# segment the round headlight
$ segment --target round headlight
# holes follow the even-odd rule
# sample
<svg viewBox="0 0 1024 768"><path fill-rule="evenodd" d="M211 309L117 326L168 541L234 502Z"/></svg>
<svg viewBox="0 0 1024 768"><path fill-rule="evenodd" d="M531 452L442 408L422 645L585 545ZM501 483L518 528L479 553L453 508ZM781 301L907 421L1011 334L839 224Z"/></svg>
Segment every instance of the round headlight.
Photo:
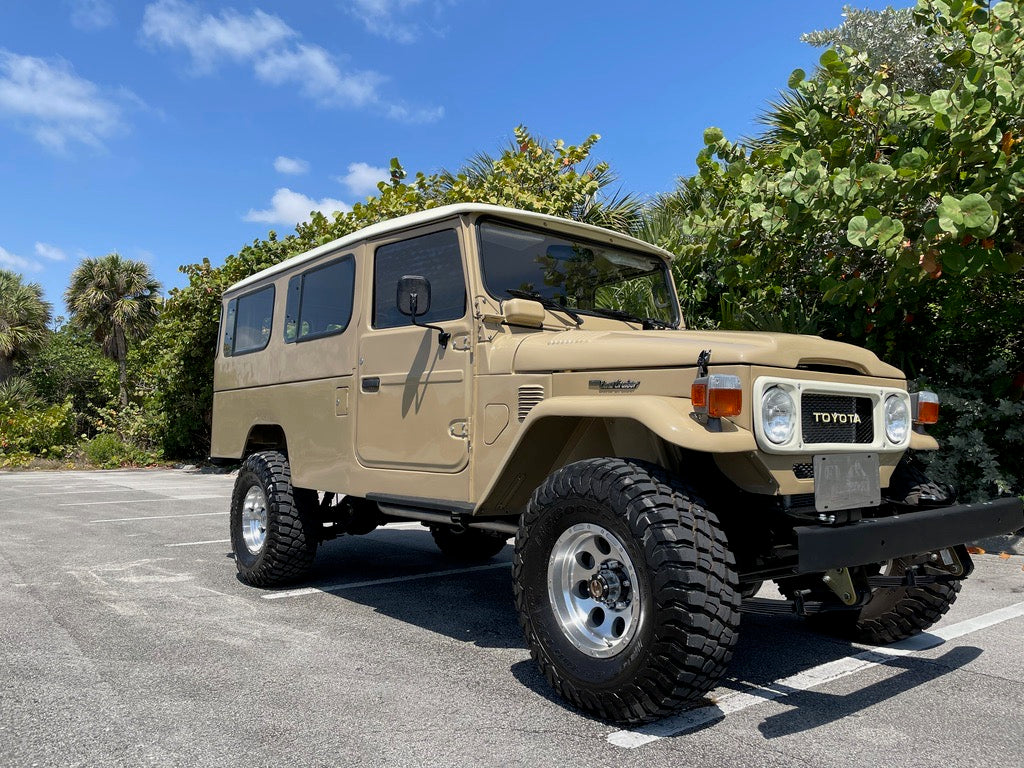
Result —
<svg viewBox="0 0 1024 768"><path fill-rule="evenodd" d="M761 407L762 423L765 436L772 442L776 444L783 444L791 438L795 427L795 405L793 399L788 392L778 387L771 387L763 394Z"/></svg>
<svg viewBox="0 0 1024 768"><path fill-rule="evenodd" d="M900 444L906 439L910 425L910 415L909 408L904 399L897 395L890 395L886 400L884 406L884 419L886 436L893 443Z"/></svg>

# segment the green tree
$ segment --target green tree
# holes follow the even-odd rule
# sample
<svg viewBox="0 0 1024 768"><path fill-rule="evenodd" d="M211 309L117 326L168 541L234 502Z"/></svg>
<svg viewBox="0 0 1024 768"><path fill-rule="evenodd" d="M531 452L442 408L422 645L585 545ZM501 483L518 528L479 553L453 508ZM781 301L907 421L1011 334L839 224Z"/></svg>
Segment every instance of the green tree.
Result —
<svg viewBox="0 0 1024 768"><path fill-rule="evenodd" d="M937 57L928 28L917 21L914 8L888 8L878 11L844 6L843 21L839 26L801 35L801 41L820 48L850 48L866 55L871 69L888 74L888 85L896 91L911 90L929 92L947 85L952 72Z"/></svg>
<svg viewBox="0 0 1024 768"><path fill-rule="evenodd" d="M983 370L992 359L1005 362L1010 382L1024 367L1024 204L1024 154L1019 143L1024 122L1024 22L1016 4L1001 2L991 6L963 0L920 0L912 19L942 71L941 87L923 91L895 86L890 64L845 45L824 51L816 74L794 71L782 101L771 108L766 135L746 144L731 142L716 128L708 128L697 161L698 173L655 209L674 221L673 239L681 256L677 268L684 291L703 282L691 315L715 318L725 326L789 330L814 329L826 336L866 345L915 376L925 375L934 385L950 384L947 367L955 361Z"/></svg>
<svg viewBox="0 0 1024 768"><path fill-rule="evenodd" d="M0 383L12 376L15 359L36 351L45 340L48 333L47 327L51 317L51 305L44 300L41 286L36 283L24 283L21 275L0 268Z"/></svg>
<svg viewBox="0 0 1024 768"><path fill-rule="evenodd" d="M158 316L160 286L145 263L124 258L115 252L101 258L85 258L72 273L65 299L75 323L92 333L106 355L117 363L119 370L119 398L122 406L128 405L127 361L130 341L144 338L155 324Z"/></svg>
<svg viewBox="0 0 1024 768"><path fill-rule="evenodd" d="M379 183L377 195L353 206L353 211L327 216L315 211L308 222L297 225L296 232L281 239L273 231L226 258L223 264L215 267L209 260L180 267L190 280L186 287L171 291L158 324L146 345L148 365L146 386L154 392L148 406L161 418L164 453L169 456L201 456L208 450L212 397L212 372L222 292L233 283L292 256L378 222L451 203L486 202L583 220L632 232L640 225L641 211L637 202L629 196L605 194L614 179L606 163L593 162L589 155L600 137L592 135L579 145L542 141L521 125L514 130L514 142L497 156L478 155L457 171L432 174L417 173L410 179L397 158L391 161L391 180Z"/></svg>
<svg viewBox="0 0 1024 768"><path fill-rule="evenodd" d="M31 383L37 394L48 403L59 404L70 398L75 412L83 416L95 415L97 409L107 405L117 394L118 369L115 363L103 355L101 347L88 332L75 324L63 322L63 318L57 317L56 328L31 358L18 364L17 373Z"/></svg>

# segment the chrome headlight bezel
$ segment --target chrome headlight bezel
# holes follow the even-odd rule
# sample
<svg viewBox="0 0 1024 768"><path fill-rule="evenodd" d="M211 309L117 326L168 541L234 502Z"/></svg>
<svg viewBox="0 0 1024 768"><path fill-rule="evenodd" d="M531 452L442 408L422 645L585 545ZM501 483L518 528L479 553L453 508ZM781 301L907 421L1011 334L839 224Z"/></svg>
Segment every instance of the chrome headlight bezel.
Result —
<svg viewBox="0 0 1024 768"><path fill-rule="evenodd" d="M893 394L887 397L883 404L883 424L886 438L893 444L901 444L907 440L911 425L910 409L906 398Z"/></svg>
<svg viewBox="0 0 1024 768"><path fill-rule="evenodd" d="M797 419L796 403L793 397L789 392L778 386L773 386L766 389L762 396L760 405L762 430L765 437L775 445L782 445L790 441L796 429ZM777 421L781 418L785 418L785 422Z"/></svg>

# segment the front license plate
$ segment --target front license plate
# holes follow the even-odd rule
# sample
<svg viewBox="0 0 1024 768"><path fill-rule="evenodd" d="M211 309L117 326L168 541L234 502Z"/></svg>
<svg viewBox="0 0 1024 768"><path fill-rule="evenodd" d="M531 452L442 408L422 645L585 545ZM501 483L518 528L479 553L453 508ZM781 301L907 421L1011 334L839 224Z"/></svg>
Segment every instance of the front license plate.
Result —
<svg viewBox="0 0 1024 768"><path fill-rule="evenodd" d="M815 507L821 512L880 505L879 459L877 453L859 454L817 455L813 457L815 485Z"/></svg>

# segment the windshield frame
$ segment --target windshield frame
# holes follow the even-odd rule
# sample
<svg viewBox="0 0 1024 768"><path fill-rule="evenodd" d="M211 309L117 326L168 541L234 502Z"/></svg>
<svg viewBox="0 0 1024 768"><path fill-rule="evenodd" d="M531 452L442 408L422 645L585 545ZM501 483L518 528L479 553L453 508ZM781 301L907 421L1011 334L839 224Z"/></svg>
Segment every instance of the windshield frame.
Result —
<svg viewBox="0 0 1024 768"><path fill-rule="evenodd" d="M560 229L534 226L492 215L483 215L476 218L472 223L475 233L476 257L482 286L486 294L498 302L508 301L511 297L499 295L505 291L489 283L484 261L484 244L482 240L482 224L495 224L514 229L549 237L553 237L581 245L603 249L613 249L625 254L657 259L661 266L669 297L669 305L668 309L671 319L667 321L675 331L683 327L681 309L669 261L660 253L599 240L595 238ZM641 323L641 317L636 320L612 317L597 310L575 307L568 307L574 312L587 318L592 317L627 323ZM621 310L621 307L611 307L607 309ZM553 311L545 308L545 312Z"/></svg>

